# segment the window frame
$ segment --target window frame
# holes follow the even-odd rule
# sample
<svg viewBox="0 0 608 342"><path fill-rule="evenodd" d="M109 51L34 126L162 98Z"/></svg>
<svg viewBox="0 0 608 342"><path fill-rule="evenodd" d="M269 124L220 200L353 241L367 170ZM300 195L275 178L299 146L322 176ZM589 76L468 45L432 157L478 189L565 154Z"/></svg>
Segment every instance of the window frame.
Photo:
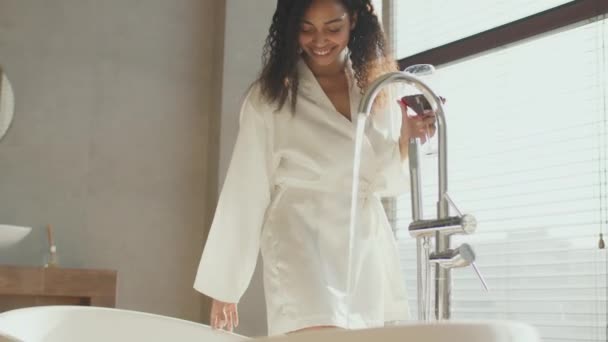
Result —
<svg viewBox="0 0 608 342"><path fill-rule="evenodd" d="M552 31L565 28L571 25L583 24L592 19L608 13L608 0L577 0L559 6L521 19L444 45L421 52L398 60L400 70L404 70L407 66L421 63L439 66L510 44L522 41ZM383 8L391 8L389 3L396 0L384 0L389 2ZM384 13L385 22L389 15Z"/></svg>

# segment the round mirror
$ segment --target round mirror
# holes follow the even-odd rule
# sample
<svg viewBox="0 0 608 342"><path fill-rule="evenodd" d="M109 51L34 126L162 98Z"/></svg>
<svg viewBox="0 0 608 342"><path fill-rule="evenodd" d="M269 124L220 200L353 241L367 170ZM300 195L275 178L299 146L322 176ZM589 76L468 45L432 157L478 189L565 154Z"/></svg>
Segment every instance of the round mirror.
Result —
<svg viewBox="0 0 608 342"><path fill-rule="evenodd" d="M13 90L6 75L0 65L0 141L2 139L8 130L12 121L14 113L14 95Z"/></svg>

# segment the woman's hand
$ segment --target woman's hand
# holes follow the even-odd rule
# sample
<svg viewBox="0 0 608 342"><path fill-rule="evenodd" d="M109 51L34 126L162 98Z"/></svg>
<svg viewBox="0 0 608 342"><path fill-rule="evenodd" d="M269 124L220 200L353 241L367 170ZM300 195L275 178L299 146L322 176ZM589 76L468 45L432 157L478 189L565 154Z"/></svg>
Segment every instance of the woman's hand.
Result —
<svg viewBox="0 0 608 342"><path fill-rule="evenodd" d="M428 138L433 137L436 132L436 115L430 110L426 110L423 115L416 115L410 116L408 112L408 108L403 101L399 100L397 101L401 108L402 112L401 139L405 144L412 138L419 138L421 143L424 144Z"/></svg>
<svg viewBox="0 0 608 342"><path fill-rule="evenodd" d="M238 314L237 305L236 303L228 303L213 299L212 301L210 315L210 323L212 328L217 329L224 329L232 332L234 328L238 326L239 322Z"/></svg>

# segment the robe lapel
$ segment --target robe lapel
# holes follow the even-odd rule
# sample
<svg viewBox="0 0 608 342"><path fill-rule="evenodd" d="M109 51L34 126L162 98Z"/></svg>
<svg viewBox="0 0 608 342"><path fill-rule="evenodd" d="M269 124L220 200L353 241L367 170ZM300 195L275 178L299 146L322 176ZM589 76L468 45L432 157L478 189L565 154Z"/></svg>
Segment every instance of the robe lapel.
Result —
<svg viewBox="0 0 608 342"><path fill-rule="evenodd" d="M323 116L322 120L335 127L341 132L349 137L354 143L356 132L356 122L358 114L359 103L362 97L360 89L356 84L350 60L348 59L346 65L347 78L349 85L349 101L352 121L350 121L337 111L329 98L323 90L312 72L302 58L298 63L298 69L300 77L299 92L317 104L322 110L313 114ZM376 152L369 138L368 134L373 130L371 122L372 118L370 116L366 121L365 133L363 140L363 149L371 151L371 157L376 157Z"/></svg>
<svg viewBox="0 0 608 342"><path fill-rule="evenodd" d="M306 97L317 105L322 110L315 111L314 115L320 115L324 121L333 126L343 133L349 136L353 136L354 132L354 125L336 110L335 107L329 98L323 90L312 72L302 58L298 63L298 67L300 78L299 90L300 94Z"/></svg>

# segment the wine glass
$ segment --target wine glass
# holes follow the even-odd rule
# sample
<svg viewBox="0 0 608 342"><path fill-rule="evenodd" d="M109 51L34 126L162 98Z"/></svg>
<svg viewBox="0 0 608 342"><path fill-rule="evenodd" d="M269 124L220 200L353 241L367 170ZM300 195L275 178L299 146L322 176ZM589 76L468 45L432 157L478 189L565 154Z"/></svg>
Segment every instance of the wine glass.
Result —
<svg viewBox="0 0 608 342"><path fill-rule="evenodd" d="M431 89L436 90L435 87L438 79L435 67L430 64L415 64L404 69L404 71L415 76L427 84ZM417 94L408 96L404 99L409 99L406 104L411 108L419 115L423 115L424 111L428 110L432 110L428 101L419 91ZM438 153L436 133L434 136L430 136L431 127L429 125L425 132L425 142L422 146L423 153L427 155L434 155ZM440 97L443 103L445 100L441 97Z"/></svg>

